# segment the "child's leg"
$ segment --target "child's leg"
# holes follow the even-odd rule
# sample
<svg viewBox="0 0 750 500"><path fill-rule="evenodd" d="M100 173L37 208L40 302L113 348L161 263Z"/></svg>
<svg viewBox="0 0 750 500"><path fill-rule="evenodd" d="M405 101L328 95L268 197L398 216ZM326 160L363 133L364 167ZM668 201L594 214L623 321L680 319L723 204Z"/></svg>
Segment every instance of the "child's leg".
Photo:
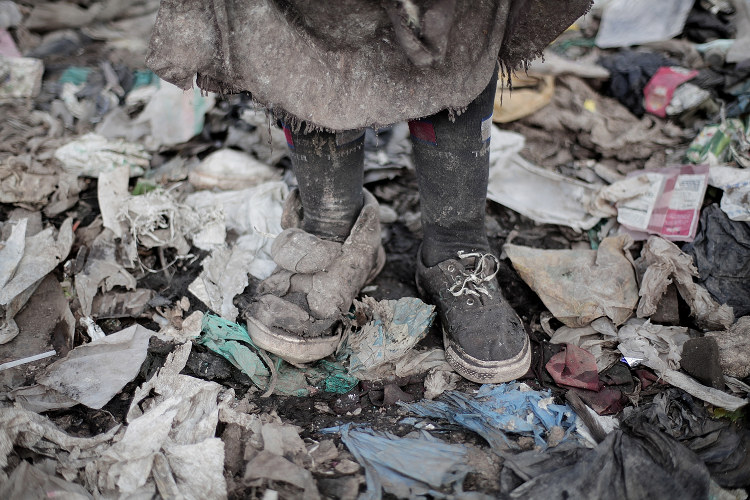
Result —
<svg viewBox="0 0 750 500"><path fill-rule="evenodd" d="M424 238L417 264L417 285L426 300L436 306L443 328L446 359L457 372L470 380L481 383L496 383L510 381L523 375L529 368L531 359L529 341L520 319L502 295L495 276L498 270L497 258L490 253L484 223L489 163L489 143L497 75L494 76L485 90L453 122L446 111L409 124L411 133L420 192Z"/></svg>
<svg viewBox="0 0 750 500"><path fill-rule="evenodd" d="M486 88L468 107L464 112L451 121L448 112L444 111L421 120L409 122L412 140L414 160L418 176L424 237L421 256L425 265L432 266L447 259L456 257L458 250L489 250L484 224L489 163L489 138L497 78L496 74Z"/></svg>
<svg viewBox="0 0 750 500"><path fill-rule="evenodd" d="M349 234L351 228L363 205L363 190L364 134L362 130L349 131L341 133L313 132L306 134L293 132L285 126L285 131L304 211L303 224L302 229L322 238L343 242Z"/></svg>
<svg viewBox="0 0 750 500"><path fill-rule="evenodd" d="M363 132L356 131L333 134L318 132L308 134L294 133L285 129L299 188L298 196L292 194L285 203L283 219L287 228L276 237L270 252L277 266L273 273L259 285L257 294L245 314L249 334L256 345L293 363L305 363L324 358L335 351L341 338L342 320L348 313L353 300L365 283L379 272L385 262L385 255L380 239L379 209L376 199L363 189Z"/></svg>

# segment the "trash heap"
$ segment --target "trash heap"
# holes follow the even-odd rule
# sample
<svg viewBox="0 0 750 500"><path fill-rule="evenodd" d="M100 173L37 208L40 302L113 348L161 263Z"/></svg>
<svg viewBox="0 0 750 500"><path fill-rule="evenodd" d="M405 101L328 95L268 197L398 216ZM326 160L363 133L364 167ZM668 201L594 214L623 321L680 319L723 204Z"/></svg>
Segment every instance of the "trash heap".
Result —
<svg viewBox="0 0 750 500"><path fill-rule="evenodd" d="M272 272L271 243L279 232L283 202L294 184L284 132L245 95L220 96L178 89L158 79L143 63L159 0L53 2L0 0L0 391L0 498L303 498L461 497L482 498L697 498L746 499L750 482L750 8L749 0L600 0L524 71L501 78L493 118L487 232L500 260L500 284L523 320L533 344L532 369L517 382L479 386L462 379L446 363L434 308L420 300L412 281L421 234L419 202L406 123L366 133L365 183L379 200L387 262L382 274L354 300L337 353L312 365L293 366L253 345L242 318L259 282Z"/></svg>

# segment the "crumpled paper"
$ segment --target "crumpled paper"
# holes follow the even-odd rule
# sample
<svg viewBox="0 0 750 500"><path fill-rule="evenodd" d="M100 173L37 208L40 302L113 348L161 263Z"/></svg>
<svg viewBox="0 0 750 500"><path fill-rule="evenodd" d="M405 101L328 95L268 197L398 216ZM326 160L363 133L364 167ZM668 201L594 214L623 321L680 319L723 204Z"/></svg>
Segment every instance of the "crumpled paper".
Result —
<svg viewBox="0 0 750 500"><path fill-rule="evenodd" d="M379 302L370 297L365 297L360 301L355 301L355 309L360 313L372 319L359 330L348 335L344 352L351 352L349 372L361 380L375 380L382 379L394 373L395 364L424 337L435 316L435 308L414 297L405 297L398 300L384 300Z"/></svg>
<svg viewBox="0 0 750 500"><path fill-rule="evenodd" d="M139 325L134 325L128 328L75 348L64 358L48 366L37 379L38 385L14 390L9 394L25 408L39 412L69 407L79 403L95 409L100 409L106 404L129 382L136 378L146 357L149 340L155 333Z"/></svg>
<svg viewBox="0 0 750 500"><path fill-rule="evenodd" d="M12 228L10 237L0 249L0 316L0 344L9 342L18 334L19 330L13 318L25 304L40 281L68 256L73 242L72 219L68 217L57 230L52 226L32 236L26 237L27 220L23 219Z"/></svg>
<svg viewBox="0 0 750 500"><path fill-rule="evenodd" d="M734 321L734 316L732 308L726 305L720 305L714 300L706 289L693 282L693 277L698 276L698 272L694 265L691 257L683 252L673 243L659 237L651 236L644 245L641 256L648 266L644 274L639 295L641 296L636 315L640 318L648 317L656 311L658 304L670 283L675 282L678 291L689 306L698 326L706 330L728 328Z"/></svg>

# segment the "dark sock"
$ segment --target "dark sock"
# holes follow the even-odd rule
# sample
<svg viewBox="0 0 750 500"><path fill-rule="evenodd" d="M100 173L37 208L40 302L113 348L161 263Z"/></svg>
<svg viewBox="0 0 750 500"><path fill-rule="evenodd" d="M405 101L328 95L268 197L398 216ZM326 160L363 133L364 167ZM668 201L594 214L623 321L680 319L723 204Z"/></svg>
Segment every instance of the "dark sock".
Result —
<svg viewBox="0 0 750 500"><path fill-rule="evenodd" d="M489 163L489 142L497 76L496 72L486 88L453 122L447 110L422 119L409 122L415 165L419 183L423 232L422 258L425 265L429 267L451 258L456 258L458 251L482 250L486 252L489 248L484 225Z"/></svg>
<svg viewBox="0 0 750 500"><path fill-rule="evenodd" d="M363 205L363 190L364 132L360 130L336 133L320 132L301 133L293 132L285 126L284 129L290 149L293 168L297 180L303 208L303 229L322 238L338 241L345 241Z"/></svg>

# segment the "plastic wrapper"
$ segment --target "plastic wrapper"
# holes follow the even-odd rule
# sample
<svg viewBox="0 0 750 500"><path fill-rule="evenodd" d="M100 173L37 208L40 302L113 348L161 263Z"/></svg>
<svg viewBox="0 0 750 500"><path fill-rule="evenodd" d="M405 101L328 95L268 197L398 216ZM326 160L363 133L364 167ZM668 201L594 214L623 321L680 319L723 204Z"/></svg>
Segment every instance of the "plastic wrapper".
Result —
<svg viewBox="0 0 750 500"><path fill-rule="evenodd" d="M685 165L661 169L631 172L631 176L646 176L651 186L646 193L617 204L617 221L630 230L634 239L646 239L649 234L657 234L669 240L682 241L691 241L695 236L703 200L708 182L709 167L705 165Z"/></svg>

